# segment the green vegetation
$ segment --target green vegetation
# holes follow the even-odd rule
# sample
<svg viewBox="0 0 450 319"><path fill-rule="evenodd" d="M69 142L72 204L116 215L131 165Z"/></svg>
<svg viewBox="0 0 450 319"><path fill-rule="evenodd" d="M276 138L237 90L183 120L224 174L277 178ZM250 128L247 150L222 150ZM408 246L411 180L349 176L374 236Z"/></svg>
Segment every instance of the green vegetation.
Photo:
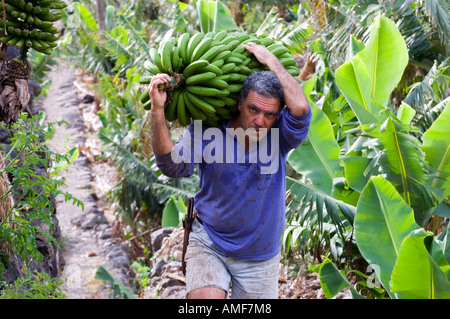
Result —
<svg viewBox="0 0 450 319"><path fill-rule="evenodd" d="M143 76L148 75L150 55L170 39L197 32L237 31L282 42L301 65L300 81L313 110L312 124L307 140L288 157L286 228L282 238L283 260L292 266L302 262L310 265L310 271L317 272L327 298L331 298L347 286L354 298L450 298L450 243L448 227L450 186L449 97L449 53L450 36L448 6L445 2L433 0L419 1L333 1L219 1L193 0L188 3L177 1L104 1L103 15L90 1L81 1L71 3L64 11L65 35L55 53L90 72L97 78L95 89L102 101L98 114L103 126L98 136L103 144L105 157L113 161L121 179L108 195L123 226L123 236L141 248L143 261L150 258L148 236L142 236L154 223L178 226L188 198L198 190L198 175L181 179L169 179L157 169L149 142L146 110L140 99L145 88ZM148 284L148 268L142 264L134 264L135 271L139 273L139 288ZM173 140L178 140L184 129L175 121L169 124ZM31 230L17 238L30 243ZM21 244L24 254L32 254L30 244ZM116 284L115 293L128 295ZM56 185L44 180L53 186L46 192L55 191Z"/></svg>

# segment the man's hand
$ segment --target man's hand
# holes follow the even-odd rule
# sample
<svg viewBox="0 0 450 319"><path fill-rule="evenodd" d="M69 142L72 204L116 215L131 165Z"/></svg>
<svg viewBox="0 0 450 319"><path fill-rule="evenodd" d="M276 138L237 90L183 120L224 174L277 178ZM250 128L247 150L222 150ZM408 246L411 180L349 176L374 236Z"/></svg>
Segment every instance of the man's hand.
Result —
<svg viewBox="0 0 450 319"><path fill-rule="evenodd" d="M264 65L270 67L273 63L278 61L278 58L274 55L266 48L265 47L252 42L248 42L248 43L243 44L243 47L254 55L259 62Z"/></svg>
<svg viewBox="0 0 450 319"><path fill-rule="evenodd" d="M299 83L287 71L276 56L273 54L265 47L252 42L247 42L249 43L243 44L244 48L253 54L259 62L268 67L278 78L283 88L284 94L284 99L287 106L293 115L299 116L309 111L309 107L307 99Z"/></svg>
<svg viewBox="0 0 450 319"><path fill-rule="evenodd" d="M169 153L174 147L166 122L164 110L164 106L167 96L167 92L164 90L159 90L158 86L166 83L170 81L170 75L160 73L154 76L149 84L148 89L151 102L151 122L151 128L150 132L152 149L155 154L161 155Z"/></svg>
<svg viewBox="0 0 450 319"><path fill-rule="evenodd" d="M158 87L161 83L162 84L166 83L170 81L170 76L166 74L162 73L154 76L151 81L148 87L149 94L151 102L151 110L152 112L157 111L164 111L164 104L166 100L167 96L167 92L163 90L159 90Z"/></svg>

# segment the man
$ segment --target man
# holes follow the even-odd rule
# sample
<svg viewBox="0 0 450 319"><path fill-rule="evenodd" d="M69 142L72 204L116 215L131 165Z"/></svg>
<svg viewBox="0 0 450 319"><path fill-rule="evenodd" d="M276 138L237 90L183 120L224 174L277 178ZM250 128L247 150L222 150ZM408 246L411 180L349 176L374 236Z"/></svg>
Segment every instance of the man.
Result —
<svg viewBox="0 0 450 319"><path fill-rule="evenodd" d="M164 118L164 104L166 92L158 91L157 86L168 81L170 77L164 74L155 76L149 86L151 102L151 139L157 165L164 174L171 177L190 176L194 171L194 164L198 165L200 191L195 195L195 210L198 217L194 222L186 255L187 269L186 278L188 298L225 298L231 285L233 298L277 298L281 239L285 221L285 191L286 159L289 151L299 146L306 137L311 119L311 110L301 86L286 70L276 57L265 48L254 43L246 43L245 48L270 70L251 74L244 84L238 104L239 114L236 118L225 122L215 129L215 138L216 146L225 145L224 150L215 149L211 151L205 138L208 127L196 132L194 123L189 126L183 138L174 146ZM258 152L258 147L263 144L267 145L271 152L269 169ZM215 161L207 160L207 156L214 157Z"/></svg>

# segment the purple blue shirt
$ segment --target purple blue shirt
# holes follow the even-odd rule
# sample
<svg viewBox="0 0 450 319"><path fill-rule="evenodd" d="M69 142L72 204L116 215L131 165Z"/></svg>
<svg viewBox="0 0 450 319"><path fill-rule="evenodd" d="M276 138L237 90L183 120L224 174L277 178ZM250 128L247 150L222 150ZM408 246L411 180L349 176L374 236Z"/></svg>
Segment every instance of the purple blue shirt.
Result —
<svg viewBox="0 0 450 319"><path fill-rule="evenodd" d="M264 139L246 152L241 144L230 130L230 121L224 122L216 128L200 127L198 122L190 124L182 137L175 145L174 152L163 155L156 155L156 163L163 174L173 178L188 177L194 173L194 166L198 165L199 185L199 192L195 195L194 206L203 222L205 229L215 246L228 257L249 260L267 260L278 254L285 222L286 162L289 151L298 147L307 136L311 120L311 108L302 116L295 116L285 107Z"/></svg>

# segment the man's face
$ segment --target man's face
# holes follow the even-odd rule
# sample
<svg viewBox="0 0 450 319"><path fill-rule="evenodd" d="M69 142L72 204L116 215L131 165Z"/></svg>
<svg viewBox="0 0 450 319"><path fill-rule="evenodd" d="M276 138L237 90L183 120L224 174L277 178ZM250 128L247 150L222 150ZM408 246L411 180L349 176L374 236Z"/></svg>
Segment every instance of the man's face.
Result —
<svg viewBox="0 0 450 319"><path fill-rule="evenodd" d="M241 112L238 118L238 125L245 130L253 128L254 134L249 134L250 140L256 141L262 139L266 135L277 119L280 107L280 102L277 98L271 97L267 97L257 93L253 90L251 90L248 95L245 101L239 101L238 107L240 112Z"/></svg>

